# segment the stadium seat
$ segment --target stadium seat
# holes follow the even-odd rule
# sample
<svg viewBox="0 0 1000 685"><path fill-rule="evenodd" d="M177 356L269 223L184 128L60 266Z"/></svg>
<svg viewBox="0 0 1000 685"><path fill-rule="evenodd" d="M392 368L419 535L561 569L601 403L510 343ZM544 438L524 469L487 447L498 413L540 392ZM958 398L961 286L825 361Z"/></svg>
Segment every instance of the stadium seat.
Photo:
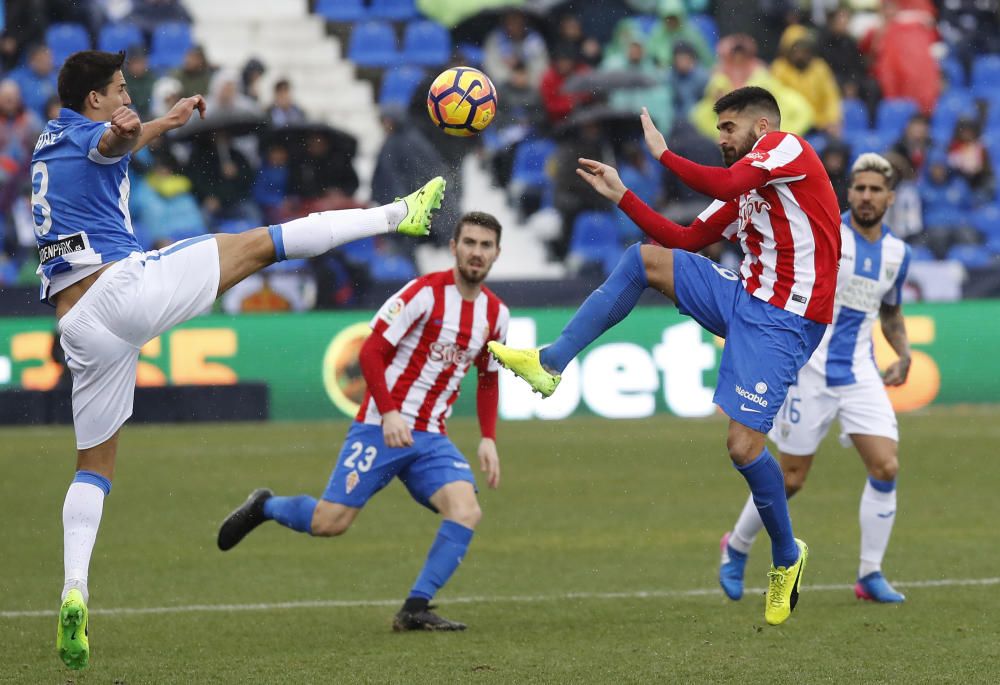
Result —
<svg viewBox="0 0 1000 685"><path fill-rule="evenodd" d="M948 57L940 62L940 68L950 90L958 88L965 88L967 85L967 78L965 68L957 58L953 57Z"/></svg>
<svg viewBox="0 0 1000 685"><path fill-rule="evenodd" d="M365 20L368 16L364 0L317 0L315 7L315 13L329 21L336 22L356 22Z"/></svg>
<svg viewBox="0 0 1000 685"><path fill-rule="evenodd" d="M370 271L372 278L376 281L407 281L415 278L418 274L412 261L407 257L400 255L384 255L373 259L370 263Z"/></svg>
<svg viewBox="0 0 1000 685"><path fill-rule="evenodd" d="M987 97L990 93L1000 90L1000 55L983 55L974 59L972 66L970 84L974 94L978 97Z"/></svg>
<svg viewBox="0 0 1000 685"><path fill-rule="evenodd" d="M190 26L182 22L166 22L157 26L153 33L150 58L150 67L154 69L162 69L177 68L182 64L185 54L193 44Z"/></svg>
<svg viewBox="0 0 1000 685"><path fill-rule="evenodd" d="M870 128L870 118L868 109L864 102L858 99L846 99L842 101L843 121L843 127L845 131L850 133L866 131Z"/></svg>
<svg viewBox="0 0 1000 685"><path fill-rule="evenodd" d="M908 99L897 98L881 100L876 116L876 129L887 137L892 136L894 140L900 136L905 128L906 124L912 116L919 111L916 102Z"/></svg>
<svg viewBox="0 0 1000 685"><path fill-rule="evenodd" d="M139 44L145 44L145 40L141 29L134 24L120 23L118 24L108 24L102 27L98 39L98 49L109 52L116 52L128 49Z"/></svg>
<svg viewBox="0 0 1000 685"><path fill-rule="evenodd" d="M404 63L435 66L444 64L451 60L452 48L451 38L447 29L433 21L417 21L408 24L404 32L402 53Z"/></svg>
<svg viewBox="0 0 1000 685"><path fill-rule="evenodd" d="M893 135L885 135L882 131L873 130L869 131L867 130L857 134L852 135L844 141L851 147L851 164L861 154L865 152L873 152L882 153L892 146L898 137Z"/></svg>
<svg viewBox="0 0 1000 685"><path fill-rule="evenodd" d="M347 55L350 60L361 66L376 67L389 67L394 66L400 62L400 55L397 49L397 42L395 33L390 25L384 22L374 21L368 21L356 26L351 33Z"/></svg>
<svg viewBox="0 0 1000 685"><path fill-rule="evenodd" d="M689 17L691 24L698 28L712 52L714 53L719 39L719 32L717 24L713 16L706 14L694 14Z"/></svg>
<svg viewBox="0 0 1000 685"><path fill-rule="evenodd" d="M369 264L376 258L377 252L374 238L365 238L340 245L337 249L348 261L361 264Z"/></svg>
<svg viewBox="0 0 1000 685"><path fill-rule="evenodd" d="M415 6L414 0L371 0L371 6L369 10L369 16L373 18L389 20L407 20L417 18L419 14Z"/></svg>
<svg viewBox="0 0 1000 685"><path fill-rule="evenodd" d="M534 140L527 140L519 144L515 151L512 167L512 174L511 181L527 187L542 187L550 185L550 180L546 173L546 162L556 147L553 141L546 139L538 139Z"/></svg>
<svg viewBox="0 0 1000 685"><path fill-rule="evenodd" d="M385 73L382 82L378 101L380 106L389 106L408 107L412 99L415 90L425 76L425 72L420 67L409 66L394 67Z"/></svg>
<svg viewBox="0 0 1000 685"><path fill-rule="evenodd" d="M955 125L960 118L976 118L978 114L975 100L969 92L961 89L952 89L942 95L938 102L931 118L932 138L943 143L949 141L953 134Z"/></svg>
<svg viewBox="0 0 1000 685"><path fill-rule="evenodd" d="M989 266L994 260L990 251L982 246L976 245L955 245L948 251L946 259L957 261L967 268L981 268Z"/></svg>
<svg viewBox="0 0 1000 685"><path fill-rule="evenodd" d="M471 43L463 43L456 46L457 51L459 55L461 64L472 66L481 66L484 58L484 52L482 48L475 44Z"/></svg>
<svg viewBox="0 0 1000 685"><path fill-rule="evenodd" d="M910 246L911 250L911 262L930 262L937 261L932 251L926 246L918 244L913 244Z"/></svg>
<svg viewBox="0 0 1000 685"><path fill-rule="evenodd" d="M930 228L941 228L949 231L958 229L959 227L969 225L969 219L965 211L962 208L944 205L933 207L925 207L924 216L924 226Z"/></svg>
<svg viewBox="0 0 1000 685"><path fill-rule="evenodd" d="M998 237L990 240L985 246L988 251L995 257L1000 257L1000 237Z"/></svg>
<svg viewBox="0 0 1000 685"><path fill-rule="evenodd" d="M61 65L69 55L78 51L91 49L90 38L86 30L82 25L71 23L57 23L51 25L46 32L46 43L52 54L53 63L57 66Z"/></svg>
<svg viewBox="0 0 1000 685"><path fill-rule="evenodd" d="M805 136L805 140L810 144L818 155L821 155L828 145L829 141L827 135L822 132L814 132ZM850 130L858 130L856 129L847 129Z"/></svg>
<svg viewBox="0 0 1000 685"><path fill-rule="evenodd" d="M584 262L601 264L605 273L609 273L617 263L623 250L618 240L618 221L613 212L584 212L577 216L574 222L569 251L569 255Z"/></svg>
<svg viewBox="0 0 1000 685"><path fill-rule="evenodd" d="M969 218L969 222L986 241L991 241L996 239L1000 239L1000 205L992 204L983 206L973 211Z"/></svg>

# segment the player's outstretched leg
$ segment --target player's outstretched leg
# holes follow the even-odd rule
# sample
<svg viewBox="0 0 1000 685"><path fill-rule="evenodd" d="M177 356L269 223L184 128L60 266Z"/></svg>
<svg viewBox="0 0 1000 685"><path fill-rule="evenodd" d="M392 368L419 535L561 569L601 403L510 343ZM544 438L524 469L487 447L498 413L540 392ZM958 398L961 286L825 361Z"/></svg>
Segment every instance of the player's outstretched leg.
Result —
<svg viewBox="0 0 1000 685"><path fill-rule="evenodd" d="M613 327L628 315L649 283L640 246L636 244L627 249L616 267L606 281L585 300L555 342L540 350L516 350L495 342L488 343L489 350L501 364L529 383L532 389L546 397L552 394L558 385L561 373L573 358L605 331Z"/></svg>
<svg viewBox="0 0 1000 685"><path fill-rule="evenodd" d="M80 590L72 589L67 594L60 608L57 630L57 648L60 657L67 667L76 670L84 669L88 665L90 653L88 634L88 611L84 597Z"/></svg>
<svg viewBox="0 0 1000 685"><path fill-rule="evenodd" d="M766 599L765 614L765 619L768 624L775 625L783 623L790 615L797 603L803 574L808 558L808 547L805 542L796 538L795 542L799 550L798 560L787 567L781 566L776 568L772 565L768 573L769 583Z"/></svg>

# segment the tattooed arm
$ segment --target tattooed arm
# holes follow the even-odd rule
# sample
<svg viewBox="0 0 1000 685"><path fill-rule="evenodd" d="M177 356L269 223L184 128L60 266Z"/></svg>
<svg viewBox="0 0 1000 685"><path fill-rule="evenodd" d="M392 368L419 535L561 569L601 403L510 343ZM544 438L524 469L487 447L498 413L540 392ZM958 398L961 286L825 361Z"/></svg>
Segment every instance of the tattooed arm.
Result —
<svg viewBox="0 0 1000 685"><path fill-rule="evenodd" d="M898 386L904 384L907 378L911 362L910 348L905 326L901 305L890 305L882 303L879 314L881 326L884 336L898 356L898 360L888 367L883 375L884 384L888 386Z"/></svg>

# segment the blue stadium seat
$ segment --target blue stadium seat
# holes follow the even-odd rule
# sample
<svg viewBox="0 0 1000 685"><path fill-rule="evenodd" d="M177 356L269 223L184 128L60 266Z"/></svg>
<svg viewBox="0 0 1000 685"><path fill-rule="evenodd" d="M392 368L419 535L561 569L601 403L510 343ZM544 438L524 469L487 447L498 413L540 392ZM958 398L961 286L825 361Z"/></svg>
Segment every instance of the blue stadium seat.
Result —
<svg viewBox="0 0 1000 685"><path fill-rule="evenodd" d="M814 132L805 136L805 140L810 144L818 155L821 155L828 145L829 144L829 140L826 134L822 132ZM855 129L847 129L850 130L857 130Z"/></svg>
<svg viewBox="0 0 1000 685"><path fill-rule="evenodd" d="M843 121L843 127L845 132L850 135L856 132L867 131L870 127L870 118L868 109L864 102L858 99L846 99L842 101Z"/></svg>
<svg viewBox="0 0 1000 685"><path fill-rule="evenodd" d="M876 128L885 135L897 138L901 135L909 119L918 112L918 106L913 100L899 98L897 99L886 99L881 101L876 116Z"/></svg>
<svg viewBox="0 0 1000 685"><path fill-rule="evenodd" d="M374 238L367 238L346 243L338 247L337 251L344 255L348 261L363 264L368 264L375 260L377 254L375 240Z"/></svg>
<svg viewBox="0 0 1000 685"><path fill-rule="evenodd" d="M618 240L618 221L613 212L583 212L575 218L569 250L569 255L580 259L585 263L596 263L601 264L605 273L609 273L617 263L623 250Z"/></svg>
<svg viewBox="0 0 1000 685"><path fill-rule="evenodd" d="M378 257L370 262L370 271L372 278L376 281L407 281L418 276L417 271L412 261L406 256L390 254Z"/></svg>
<svg viewBox="0 0 1000 685"><path fill-rule="evenodd" d="M416 8L414 0L372 0L368 15L373 18L398 21L417 18L419 14Z"/></svg>
<svg viewBox="0 0 1000 685"><path fill-rule="evenodd" d="M550 180L546 173L545 167L548 159L557 147L553 141L546 139L524 140L516 149L512 165L512 174L511 181L516 182L528 187L543 187L550 184Z"/></svg>
<svg viewBox="0 0 1000 685"><path fill-rule="evenodd" d="M950 141L953 134L955 125L960 118L976 118L978 114L975 100L968 91L952 89L943 94L939 100L931 118L932 138L943 143Z"/></svg>
<svg viewBox="0 0 1000 685"><path fill-rule="evenodd" d="M985 247L994 257L1000 257L1000 237L992 239L988 241Z"/></svg>
<svg viewBox="0 0 1000 685"><path fill-rule="evenodd" d="M426 74L421 68L407 65L390 69L384 75L378 101L380 106L389 106L409 107L414 92Z"/></svg>
<svg viewBox="0 0 1000 685"><path fill-rule="evenodd" d="M187 23L179 22L167 22L158 25L153 32L149 65L154 69L162 69L177 68L182 64L185 54L193 44L190 27Z"/></svg>
<svg viewBox="0 0 1000 685"><path fill-rule="evenodd" d="M78 51L91 49L90 38L86 30L82 25L71 23L57 23L49 26L46 32L46 43L52 54L53 61L56 66L61 65L68 56Z"/></svg>
<svg viewBox="0 0 1000 685"><path fill-rule="evenodd" d="M969 225L970 221L967 212L961 208L945 205L938 205L940 206L925 207L924 216L924 226L928 228L936 228L950 230L957 229L963 226Z"/></svg>
<svg viewBox="0 0 1000 685"><path fill-rule="evenodd" d="M689 17L689 22L699 29L710 49L714 54L719 38L719 32L717 24L713 16L706 14L694 14Z"/></svg>
<svg viewBox="0 0 1000 685"><path fill-rule="evenodd" d="M409 23L404 32L402 53L404 63L434 66L441 65L450 61L452 52L452 44L450 34L446 28L432 21L423 20Z"/></svg>
<svg viewBox="0 0 1000 685"><path fill-rule="evenodd" d="M852 163L861 154L867 152L872 152L883 153L894 144L898 136L887 135L880 131L874 130L867 130L857 134L849 134L845 141L851 148Z"/></svg>
<svg viewBox="0 0 1000 685"><path fill-rule="evenodd" d="M921 245L911 245L911 262L930 262L937 261L933 253L927 246Z"/></svg>
<svg viewBox="0 0 1000 685"><path fill-rule="evenodd" d="M983 206L973 211L969 219L969 223L982 235L985 240L989 240L1000 239L1000 205L992 204Z"/></svg>
<svg viewBox="0 0 1000 685"><path fill-rule="evenodd" d="M975 95L979 97L985 97L989 94L1000 89L1000 55L984 55L975 58L972 64L970 85Z"/></svg>
<svg viewBox="0 0 1000 685"><path fill-rule="evenodd" d="M463 65L474 66L478 67L482 64L484 56L484 50L477 45L472 43L463 43L456 46L457 51L460 57L460 61Z"/></svg>
<svg viewBox="0 0 1000 685"><path fill-rule="evenodd" d="M317 0L315 7L315 13L323 17L329 21L338 22L357 22L366 19L368 15L364 0Z"/></svg>
<svg viewBox="0 0 1000 685"><path fill-rule="evenodd" d="M347 55L350 60L361 66L378 67L389 67L394 66L400 62L400 55L397 49L397 42L395 33L389 23L374 21L369 21L355 26L350 38Z"/></svg>
<svg viewBox="0 0 1000 685"><path fill-rule="evenodd" d="M110 52L116 52L128 49L139 44L145 44L145 40L141 29L134 24L124 23L106 24L100 30L98 41L98 50Z"/></svg>
<svg viewBox="0 0 1000 685"><path fill-rule="evenodd" d="M942 73L948 84L949 90L953 90L957 88L965 88L968 84L965 69L959 60L954 57L948 57L940 62L940 66Z"/></svg>
<svg viewBox="0 0 1000 685"><path fill-rule="evenodd" d="M957 261L967 268L982 268L990 265L993 261L993 257L989 250L980 245L955 245L948 250L946 257L948 259Z"/></svg>

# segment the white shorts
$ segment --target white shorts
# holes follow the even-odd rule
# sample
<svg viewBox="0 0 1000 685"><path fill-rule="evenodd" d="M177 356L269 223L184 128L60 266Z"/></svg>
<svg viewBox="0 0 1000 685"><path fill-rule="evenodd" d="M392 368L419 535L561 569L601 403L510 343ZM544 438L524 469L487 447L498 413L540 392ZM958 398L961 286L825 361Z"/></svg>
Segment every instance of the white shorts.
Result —
<svg viewBox="0 0 1000 685"><path fill-rule="evenodd" d="M834 418L839 417L841 428L841 441L846 447L844 436L856 434L882 436L898 441L898 433L896 417L881 379L875 372L849 385L828 387L824 375L806 365L800 372L796 384L791 387L770 435L781 451L786 454L801 456L814 455L826 434Z"/></svg>
<svg viewBox="0 0 1000 685"><path fill-rule="evenodd" d="M60 338L73 379L72 401L78 450L94 447L108 440L132 414L137 364L141 346L171 328L208 310L216 297L220 275L218 245L212 234L180 241L158 251L136 252L109 267L58 322Z"/></svg>

